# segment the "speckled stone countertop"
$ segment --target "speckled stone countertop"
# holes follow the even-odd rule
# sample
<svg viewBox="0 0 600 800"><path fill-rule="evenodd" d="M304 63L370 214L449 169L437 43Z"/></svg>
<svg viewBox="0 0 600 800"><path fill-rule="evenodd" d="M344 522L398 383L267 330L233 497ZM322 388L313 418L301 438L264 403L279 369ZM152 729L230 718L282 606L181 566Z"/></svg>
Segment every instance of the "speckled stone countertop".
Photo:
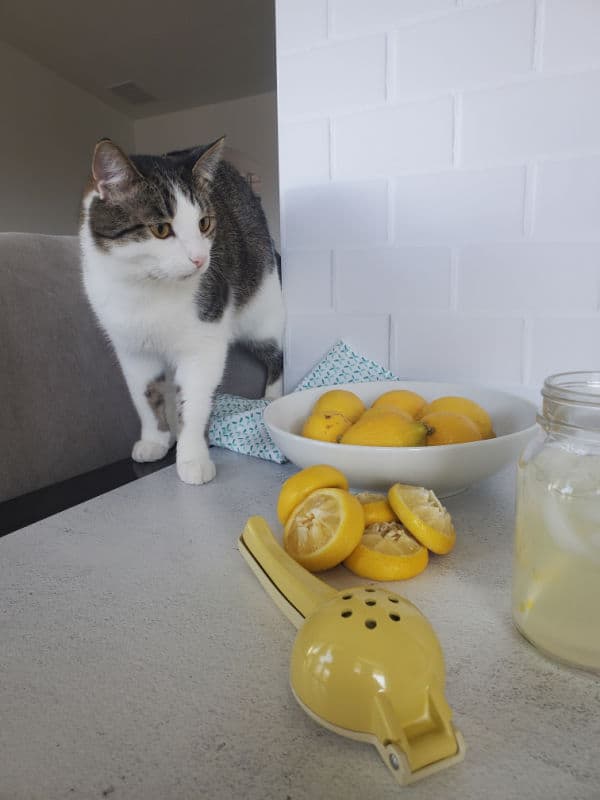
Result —
<svg viewBox="0 0 600 800"><path fill-rule="evenodd" d="M446 502L460 535L454 553L433 559L425 573L408 583L389 586L412 600L431 620L442 643L447 663L447 696L468 747L465 762L406 789L398 787L372 747L342 738L319 727L297 705L288 686L288 667L295 630L267 596L235 548L247 515L260 512L275 526L274 506L279 486L292 469L217 450L218 477L201 489L180 484L172 467L0 539L0 799L5 800L58 800L88 798L139 800L253 799L302 800L409 797L413 800L598 800L600 796L600 680L559 666L538 655L512 628L509 605L513 515L513 470L509 470ZM340 567L325 578L339 588L359 582Z"/></svg>

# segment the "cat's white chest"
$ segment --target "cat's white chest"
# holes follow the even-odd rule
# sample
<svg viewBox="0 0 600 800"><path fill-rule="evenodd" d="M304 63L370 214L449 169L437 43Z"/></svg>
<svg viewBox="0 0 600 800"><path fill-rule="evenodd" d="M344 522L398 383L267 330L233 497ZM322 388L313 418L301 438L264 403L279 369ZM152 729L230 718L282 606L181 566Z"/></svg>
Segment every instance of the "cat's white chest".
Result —
<svg viewBox="0 0 600 800"><path fill-rule="evenodd" d="M153 353L175 361L180 355L196 348L202 335L206 333L207 324L198 318L194 296L199 281L195 277L168 285L163 282L126 283L114 280L111 275L90 269L85 277L87 292L99 320L117 347L133 351Z"/></svg>

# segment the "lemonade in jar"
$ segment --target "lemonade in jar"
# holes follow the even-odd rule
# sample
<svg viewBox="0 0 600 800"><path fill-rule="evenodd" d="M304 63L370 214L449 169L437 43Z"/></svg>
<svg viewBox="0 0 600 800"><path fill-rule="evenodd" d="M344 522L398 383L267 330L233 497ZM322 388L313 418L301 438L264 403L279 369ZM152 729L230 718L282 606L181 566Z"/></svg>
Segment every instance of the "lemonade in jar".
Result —
<svg viewBox="0 0 600 800"><path fill-rule="evenodd" d="M600 372L576 372L551 376L545 381L543 391L543 412L538 418L539 430L520 458L518 470L512 608L514 621L520 631L530 642L550 656L579 667L600 671Z"/></svg>

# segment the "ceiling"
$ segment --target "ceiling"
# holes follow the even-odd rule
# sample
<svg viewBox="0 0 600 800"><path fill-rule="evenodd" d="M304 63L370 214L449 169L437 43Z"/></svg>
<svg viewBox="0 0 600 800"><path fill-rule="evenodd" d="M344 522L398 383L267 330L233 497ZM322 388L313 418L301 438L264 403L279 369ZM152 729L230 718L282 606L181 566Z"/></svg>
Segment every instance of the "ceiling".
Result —
<svg viewBox="0 0 600 800"><path fill-rule="evenodd" d="M66 79L134 119L195 106L214 103L275 90L275 47L274 0L136 0L3 0L0 4L0 26L1 38ZM108 87L132 81L157 100L137 105L111 94Z"/></svg>

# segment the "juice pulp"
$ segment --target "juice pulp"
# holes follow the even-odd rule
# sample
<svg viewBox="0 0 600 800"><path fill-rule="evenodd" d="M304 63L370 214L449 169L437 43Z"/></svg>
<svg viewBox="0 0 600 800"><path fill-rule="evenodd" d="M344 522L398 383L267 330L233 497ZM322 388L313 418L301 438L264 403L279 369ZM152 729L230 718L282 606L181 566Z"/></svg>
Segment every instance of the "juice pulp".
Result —
<svg viewBox="0 0 600 800"><path fill-rule="evenodd" d="M529 641L550 655L577 666L600 671L600 455L583 455L556 448L545 448L527 464L519 463L513 581L513 616L518 628Z"/></svg>

